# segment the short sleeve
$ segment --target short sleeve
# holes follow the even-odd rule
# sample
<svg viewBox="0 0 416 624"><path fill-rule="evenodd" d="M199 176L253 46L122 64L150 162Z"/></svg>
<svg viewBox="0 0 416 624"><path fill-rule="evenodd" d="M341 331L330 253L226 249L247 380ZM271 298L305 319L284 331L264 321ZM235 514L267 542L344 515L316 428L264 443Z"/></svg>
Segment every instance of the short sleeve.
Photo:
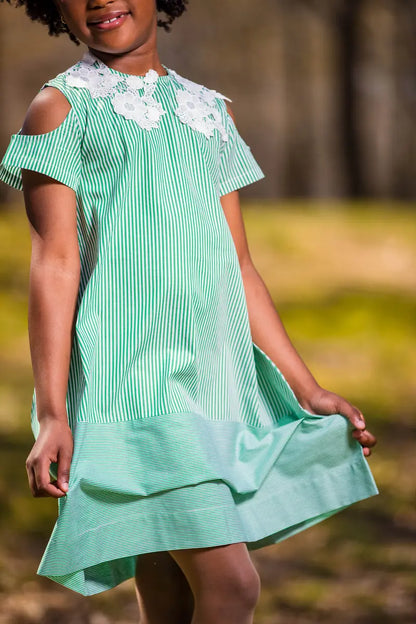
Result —
<svg viewBox="0 0 416 624"><path fill-rule="evenodd" d="M243 139L239 133L232 118L227 111L226 114L227 123L226 127L228 140L224 143L220 158L219 192L221 196L259 180L264 178L265 175L253 155L250 148Z"/></svg>
<svg viewBox="0 0 416 624"><path fill-rule="evenodd" d="M78 187L81 169L81 134L77 118L72 106L66 117L58 127L48 133L33 135L23 135L20 131L12 136L8 147L0 165L0 180L19 190L23 190L21 169L27 169L44 174L70 187L76 191Z"/></svg>

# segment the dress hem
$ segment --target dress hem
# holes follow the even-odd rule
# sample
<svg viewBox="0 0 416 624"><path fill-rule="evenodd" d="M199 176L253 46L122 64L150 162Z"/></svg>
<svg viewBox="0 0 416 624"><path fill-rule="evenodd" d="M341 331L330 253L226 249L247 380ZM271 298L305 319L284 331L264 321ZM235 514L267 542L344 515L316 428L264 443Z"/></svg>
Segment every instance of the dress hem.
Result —
<svg viewBox="0 0 416 624"><path fill-rule="evenodd" d="M277 491L273 496L244 496L237 507L233 501L228 505L153 514L144 513L130 516L110 525L100 526L63 545L54 544L58 551L49 562L46 551L37 571L38 575L45 576L85 596L96 594L109 589L134 576L136 559L141 554L178 549L212 547L241 542L246 543L250 551L279 542L331 516L356 502L377 494L378 490L361 450L354 462L337 470L328 472L312 481L307 479L286 490ZM223 482L215 481L204 485L211 489L211 495L215 496L215 488L228 488ZM94 558L84 559L83 552L95 552ZM339 486L343 483L349 483L347 492ZM123 537L115 539L114 524L117 524L117 535ZM79 557L78 566L74 561Z"/></svg>

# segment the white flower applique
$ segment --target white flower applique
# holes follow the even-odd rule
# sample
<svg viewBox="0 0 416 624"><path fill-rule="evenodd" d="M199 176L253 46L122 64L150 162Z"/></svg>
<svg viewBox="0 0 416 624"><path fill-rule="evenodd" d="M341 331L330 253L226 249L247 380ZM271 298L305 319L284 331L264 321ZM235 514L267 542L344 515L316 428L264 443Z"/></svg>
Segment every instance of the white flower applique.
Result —
<svg viewBox="0 0 416 624"><path fill-rule="evenodd" d="M109 97L115 112L129 119L133 120L146 130L158 127L160 117L167 112L153 96L157 84L158 74L155 70L151 69L143 76L126 75L114 73L94 55L87 51L81 60L64 73L66 82L71 86L79 88L87 88L93 98ZM216 98L232 101L229 98L215 91L193 82L177 74L174 70L166 68L169 75L181 88L176 89L176 96L178 107L175 112L179 119L193 129L204 134L208 138L214 135L214 128L219 131L223 140L227 142L228 136L221 119L221 115L215 104ZM138 92L143 90L142 95Z"/></svg>
<svg viewBox="0 0 416 624"><path fill-rule="evenodd" d="M177 82L185 88L176 90L176 95L178 106L175 113L183 123L187 124L192 128L202 133L208 138L213 136L215 127L220 133L223 141L228 141L228 135L222 122L221 115L215 104L216 98L232 101L227 97L216 91L193 82L177 74L174 70L170 70Z"/></svg>
<svg viewBox="0 0 416 624"><path fill-rule="evenodd" d="M110 97L115 112L138 123L141 127L147 130L157 127L161 115L166 113L161 104L153 96L159 74L151 68L144 77L136 76L125 76L113 73L107 66L89 52L86 52L81 61L65 72L65 78L68 85L80 88L87 88L93 98ZM138 90L144 90L143 95L138 94Z"/></svg>

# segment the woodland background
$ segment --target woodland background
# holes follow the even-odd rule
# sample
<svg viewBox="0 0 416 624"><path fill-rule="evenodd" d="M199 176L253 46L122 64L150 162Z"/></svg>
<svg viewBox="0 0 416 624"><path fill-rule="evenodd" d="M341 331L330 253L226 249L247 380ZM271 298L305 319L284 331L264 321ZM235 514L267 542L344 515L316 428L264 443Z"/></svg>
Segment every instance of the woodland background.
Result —
<svg viewBox="0 0 416 624"><path fill-rule="evenodd" d="M159 33L161 61L169 67L230 97L239 129L267 177L239 191L252 257L265 281L294 344L320 383L360 406L379 442L369 461L381 493L288 540L252 554L264 585L254 624L416 624L415 402L416 338L416 0L191 0L187 11L172 27L172 33ZM29 415L33 386L27 331L27 306L30 252L29 230L21 194L0 186L0 624L134 624L139 619L132 581L88 599L34 574L56 519L56 500L31 498L24 463L33 442ZM45 27L30 22L22 11L0 4L0 152L4 153L11 134L20 129L27 106L42 84L80 58L84 49L64 38L48 38Z"/></svg>

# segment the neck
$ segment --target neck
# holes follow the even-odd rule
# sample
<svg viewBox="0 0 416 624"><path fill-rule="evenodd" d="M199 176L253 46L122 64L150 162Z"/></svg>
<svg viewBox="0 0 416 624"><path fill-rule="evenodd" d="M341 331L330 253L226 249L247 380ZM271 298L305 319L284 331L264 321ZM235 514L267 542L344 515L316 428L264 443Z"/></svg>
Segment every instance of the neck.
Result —
<svg viewBox="0 0 416 624"><path fill-rule="evenodd" d="M144 75L152 68L160 74L167 74L160 61L156 46L147 42L146 44L126 53L118 54L112 54L89 48L90 52L109 67L123 73L134 75Z"/></svg>

